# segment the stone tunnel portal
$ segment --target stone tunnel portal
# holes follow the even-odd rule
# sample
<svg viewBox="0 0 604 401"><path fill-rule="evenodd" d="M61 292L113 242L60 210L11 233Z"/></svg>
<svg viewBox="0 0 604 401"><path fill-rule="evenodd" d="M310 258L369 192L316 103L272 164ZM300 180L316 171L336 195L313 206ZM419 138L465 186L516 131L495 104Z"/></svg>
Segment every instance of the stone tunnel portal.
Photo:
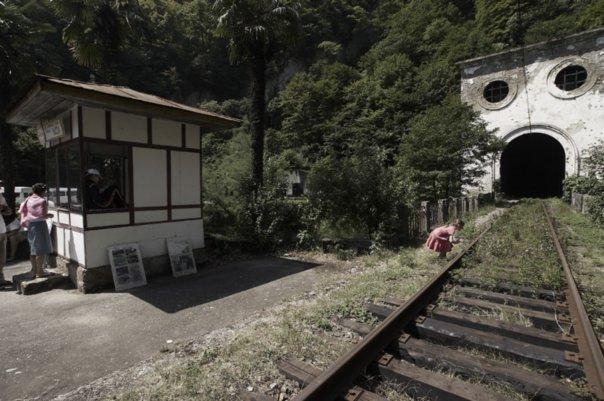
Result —
<svg viewBox="0 0 604 401"><path fill-rule="evenodd" d="M538 133L530 133L519 137L511 141L505 148L501 157L501 191L509 197L519 198L524 197L549 197L562 195L562 184L565 177L565 153L563 147L557 140L550 136Z"/></svg>

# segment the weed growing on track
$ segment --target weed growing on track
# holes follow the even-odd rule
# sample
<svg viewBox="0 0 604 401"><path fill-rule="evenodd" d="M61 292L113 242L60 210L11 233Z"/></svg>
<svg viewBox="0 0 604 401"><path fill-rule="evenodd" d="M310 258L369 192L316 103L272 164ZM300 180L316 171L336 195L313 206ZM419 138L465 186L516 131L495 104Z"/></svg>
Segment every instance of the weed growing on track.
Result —
<svg viewBox="0 0 604 401"><path fill-rule="evenodd" d="M550 205L558 233L564 248L585 307L595 330L600 338L604 338L604 229L598 226L586 216L576 213L566 204L559 200L552 200Z"/></svg>
<svg viewBox="0 0 604 401"><path fill-rule="evenodd" d="M540 201L527 200L512 209L497 220L490 231L477 245L473 253L464 259L463 264L464 268L459 270L458 274L468 278L476 278L488 284L507 283L511 284L554 289L561 289L564 285L564 277L547 225Z"/></svg>

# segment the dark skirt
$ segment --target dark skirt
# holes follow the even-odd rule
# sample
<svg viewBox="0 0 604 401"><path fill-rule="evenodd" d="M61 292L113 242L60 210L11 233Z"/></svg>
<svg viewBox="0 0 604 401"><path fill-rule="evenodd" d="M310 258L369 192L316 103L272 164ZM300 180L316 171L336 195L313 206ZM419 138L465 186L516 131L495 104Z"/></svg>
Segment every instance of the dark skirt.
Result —
<svg viewBox="0 0 604 401"><path fill-rule="evenodd" d="M47 255L52 253L52 245L51 240L46 221L38 221L34 222L30 222L28 225L28 239L30 247L30 255Z"/></svg>

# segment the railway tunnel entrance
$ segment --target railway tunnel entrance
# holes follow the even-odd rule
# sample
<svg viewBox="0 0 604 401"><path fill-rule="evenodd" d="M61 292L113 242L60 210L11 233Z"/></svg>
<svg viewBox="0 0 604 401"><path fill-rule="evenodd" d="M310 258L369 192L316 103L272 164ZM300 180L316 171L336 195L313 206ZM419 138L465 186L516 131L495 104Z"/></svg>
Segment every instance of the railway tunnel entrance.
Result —
<svg viewBox="0 0 604 401"><path fill-rule="evenodd" d="M555 139L548 135L537 133L530 133L519 137L511 141L505 148L502 154L500 167L501 179L501 188L504 194L513 198L528 197L549 197L562 195L562 183L565 177L565 153L561 144Z"/></svg>

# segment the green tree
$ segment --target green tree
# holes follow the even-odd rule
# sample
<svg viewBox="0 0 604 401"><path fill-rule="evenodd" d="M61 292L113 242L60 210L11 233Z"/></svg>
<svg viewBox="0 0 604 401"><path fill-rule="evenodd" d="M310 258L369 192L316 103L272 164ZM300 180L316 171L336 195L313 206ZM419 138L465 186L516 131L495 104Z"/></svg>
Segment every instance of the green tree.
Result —
<svg viewBox="0 0 604 401"><path fill-rule="evenodd" d="M486 125L470 107L461 103L457 96L451 95L440 105L431 108L411 120L409 133L402 143L397 167L399 174L408 183L410 200L415 202L425 199L437 199L460 195L464 186L474 186L484 173L485 162L490 161L496 152L501 149L500 141L486 129Z"/></svg>
<svg viewBox="0 0 604 401"><path fill-rule="evenodd" d="M218 21L217 30L220 36L228 39L230 57L232 61L246 61L250 64L252 86L251 91L252 103L250 116L251 130L252 164L252 179L254 191L258 191L263 182L263 170L266 100L266 74L267 64L273 57L281 44L287 44L292 42L297 38L299 17L297 4L291 5L279 0L217 0L215 4L216 9L220 16Z"/></svg>
<svg viewBox="0 0 604 401"><path fill-rule="evenodd" d="M14 188L16 181L16 173L20 166L21 160L16 157L20 150L16 145L20 135L20 131L6 123L6 113L16 94L31 78L40 66L46 66L57 61L61 51L55 53L53 46L56 42L52 36L55 32L55 28L48 20L48 13L38 2L16 1L12 0L0 4L0 177L4 180L6 197L9 204L14 206Z"/></svg>
<svg viewBox="0 0 604 401"><path fill-rule="evenodd" d="M133 24L139 11L138 2L134 0L55 0L51 3L57 15L66 22L63 32L63 39L72 52L75 59L79 64L90 67L96 67L113 61L128 32L132 30Z"/></svg>

